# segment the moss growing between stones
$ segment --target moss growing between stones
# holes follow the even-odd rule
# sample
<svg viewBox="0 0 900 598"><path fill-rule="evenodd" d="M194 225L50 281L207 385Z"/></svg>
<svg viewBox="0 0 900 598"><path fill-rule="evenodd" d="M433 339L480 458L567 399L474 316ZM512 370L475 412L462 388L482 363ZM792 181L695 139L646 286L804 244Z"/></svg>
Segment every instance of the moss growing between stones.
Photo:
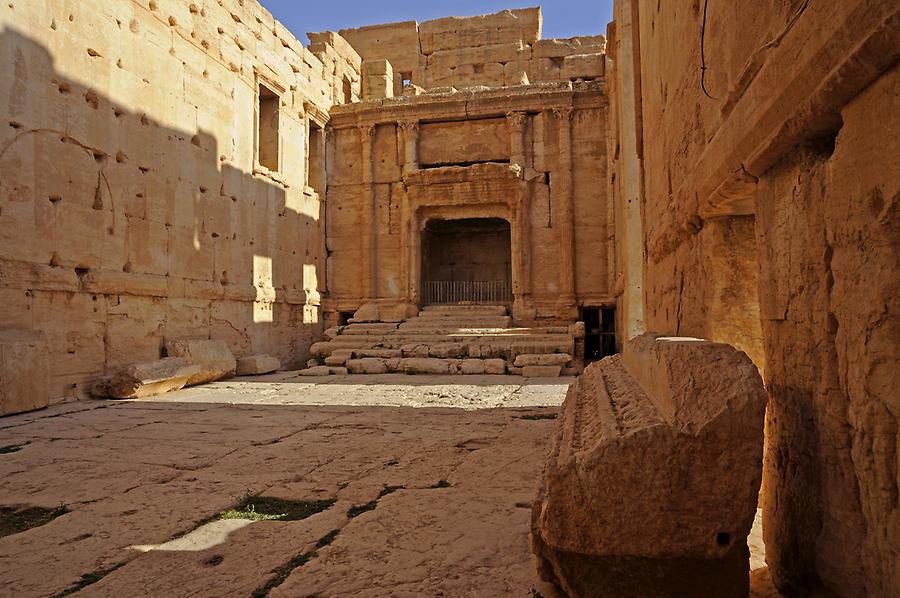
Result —
<svg viewBox="0 0 900 598"><path fill-rule="evenodd" d="M335 499L330 499L315 501L294 501L270 497L258 496L249 496L241 501L237 506L222 513L214 519L245 519L253 521L264 521L268 520L283 521L292 521L301 520L328 509L335 503Z"/></svg>

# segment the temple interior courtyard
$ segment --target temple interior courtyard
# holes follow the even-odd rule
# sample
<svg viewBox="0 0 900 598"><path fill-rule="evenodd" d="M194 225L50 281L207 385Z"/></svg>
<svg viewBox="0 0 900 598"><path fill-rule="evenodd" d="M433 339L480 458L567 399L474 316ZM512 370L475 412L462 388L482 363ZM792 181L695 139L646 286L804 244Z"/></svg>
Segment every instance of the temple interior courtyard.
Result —
<svg viewBox="0 0 900 598"><path fill-rule="evenodd" d="M900 8L895 0L613 1L611 23L589 23L589 36L545 38L542 8L513 6L492 14L403 21L321 32L292 31L266 11L266 0L7 0L0 10L0 597L219 597L464 596L554 598L893 598L900 594Z"/></svg>

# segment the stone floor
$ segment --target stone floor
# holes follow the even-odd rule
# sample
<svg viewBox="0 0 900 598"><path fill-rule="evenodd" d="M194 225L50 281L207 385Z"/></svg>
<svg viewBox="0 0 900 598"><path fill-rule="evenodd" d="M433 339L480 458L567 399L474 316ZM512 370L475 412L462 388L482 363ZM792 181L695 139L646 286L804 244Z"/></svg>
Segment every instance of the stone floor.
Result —
<svg viewBox="0 0 900 598"><path fill-rule="evenodd" d="M0 539L0 596L251 596L532 596L537 580L528 546L529 512L556 410L571 379L524 380L520 377L411 377L401 375L305 378L283 373L267 377L228 381L134 402L81 402L0 420L0 505L65 506L67 511L46 524ZM302 521L207 521L252 494L307 501L335 499L332 506ZM765 569L759 569L755 596L765 596ZM758 568L761 545L756 529L755 560Z"/></svg>

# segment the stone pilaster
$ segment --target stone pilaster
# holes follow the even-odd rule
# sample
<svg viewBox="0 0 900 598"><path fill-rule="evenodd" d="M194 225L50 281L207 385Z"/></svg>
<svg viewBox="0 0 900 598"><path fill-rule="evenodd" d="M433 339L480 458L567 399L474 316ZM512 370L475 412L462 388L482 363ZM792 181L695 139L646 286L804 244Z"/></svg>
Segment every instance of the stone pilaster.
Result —
<svg viewBox="0 0 900 598"><path fill-rule="evenodd" d="M510 137L510 163L519 165L524 169L526 164L525 145L525 131L527 120L527 114L524 112L511 112L507 114L507 120Z"/></svg>
<svg viewBox="0 0 900 598"><path fill-rule="evenodd" d="M571 311L576 304L575 289L575 242L572 131L572 109L567 107L552 110L558 126L558 173L556 177L557 185L559 236L559 272L560 306Z"/></svg>
<svg viewBox="0 0 900 598"><path fill-rule="evenodd" d="M419 121L403 121L398 123L398 127L401 134L404 151L404 156L403 173L418 171L418 145Z"/></svg>
<svg viewBox="0 0 900 598"><path fill-rule="evenodd" d="M364 229L360 237L363 243L361 255L365 257L367 268L364 272L364 286L365 296L367 300L377 299L378 263L377 240L378 236L377 225L377 199L375 183L374 156L375 124L370 123L360 126L360 133L362 153L362 165L363 183L366 188L364 194L366 203L363 208L364 220Z"/></svg>

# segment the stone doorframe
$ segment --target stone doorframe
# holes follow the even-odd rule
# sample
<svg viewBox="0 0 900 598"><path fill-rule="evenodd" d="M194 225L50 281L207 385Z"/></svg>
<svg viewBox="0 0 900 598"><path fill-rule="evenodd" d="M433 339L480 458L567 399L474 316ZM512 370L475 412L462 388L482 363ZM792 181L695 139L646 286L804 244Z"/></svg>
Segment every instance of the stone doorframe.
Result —
<svg viewBox="0 0 900 598"><path fill-rule="evenodd" d="M422 295L421 284L422 234L428 221L438 219L499 218L509 222L511 238L511 278L513 294L513 318L518 321L530 321L535 317L531 299L531 253L529 227L530 183L525 181L520 166L501 163L485 163L466 167L448 167L418 170L406 173L403 177L407 190L403 206L402 253L402 271L405 275L406 301L421 307Z"/></svg>

